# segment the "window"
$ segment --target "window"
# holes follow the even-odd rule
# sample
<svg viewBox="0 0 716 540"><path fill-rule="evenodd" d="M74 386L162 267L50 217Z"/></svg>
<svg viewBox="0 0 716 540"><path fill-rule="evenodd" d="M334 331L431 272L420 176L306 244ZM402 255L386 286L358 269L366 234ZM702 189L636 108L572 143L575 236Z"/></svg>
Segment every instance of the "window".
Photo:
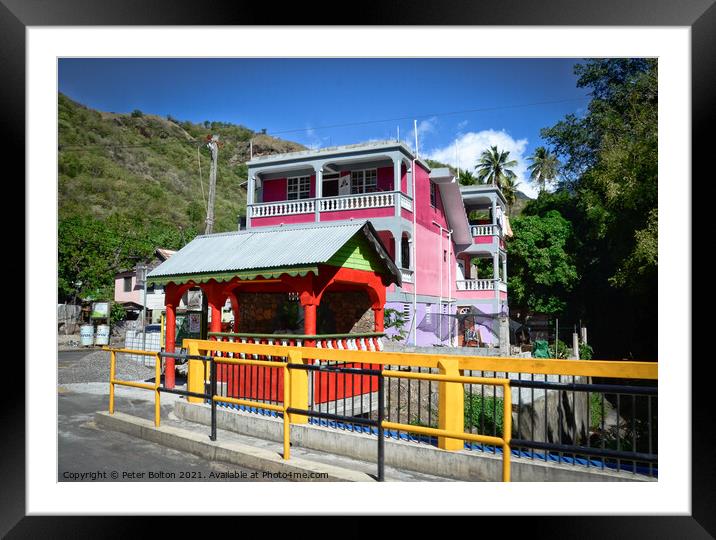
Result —
<svg viewBox="0 0 716 540"><path fill-rule="evenodd" d="M432 307L430 304L426 304L425 313L425 323L427 324L431 324L431 318Z"/></svg>
<svg viewBox="0 0 716 540"><path fill-rule="evenodd" d="M377 191L377 169L368 169L370 170L352 171L351 174L351 194L369 193Z"/></svg>
<svg viewBox="0 0 716 540"><path fill-rule="evenodd" d="M436 184L431 181L430 182L430 201L431 205L433 208L437 208L437 201Z"/></svg>
<svg viewBox="0 0 716 540"><path fill-rule="evenodd" d="M410 244L409 240L405 235L401 239L401 264L402 268L406 269L410 269Z"/></svg>
<svg viewBox="0 0 716 540"><path fill-rule="evenodd" d="M309 175L304 177L298 177L288 178L288 182L287 199L290 200L305 199L309 198L310 188L310 179Z"/></svg>
<svg viewBox="0 0 716 540"><path fill-rule="evenodd" d="M123 284L123 288L124 292L131 292L132 290L132 278L131 276L129 277L124 277Z"/></svg>

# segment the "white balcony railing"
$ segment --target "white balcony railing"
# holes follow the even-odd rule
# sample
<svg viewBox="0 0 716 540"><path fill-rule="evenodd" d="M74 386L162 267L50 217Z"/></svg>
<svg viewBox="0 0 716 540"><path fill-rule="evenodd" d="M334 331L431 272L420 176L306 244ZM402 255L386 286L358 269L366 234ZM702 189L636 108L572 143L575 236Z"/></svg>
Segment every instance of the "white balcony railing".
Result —
<svg viewBox="0 0 716 540"><path fill-rule="evenodd" d="M338 211L377 208L395 206L395 192L387 192L385 193L373 193L334 197L325 198L319 199L319 211Z"/></svg>
<svg viewBox="0 0 716 540"><path fill-rule="evenodd" d="M494 290L495 284L495 279L474 279L472 280L460 280L456 281L457 290L478 291Z"/></svg>
<svg viewBox="0 0 716 540"><path fill-rule="evenodd" d="M471 226L471 233L473 237L480 236L488 236L498 234L499 227L493 224L489 224L485 225L475 225Z"/></svg>
<svg viewBox="0 0 716 540"><path fill-rule="evenodd" d="M311 199L304 199L306 200L287 201L267 203L255 204L249 206L251 217L269 217L291 215L302 214L306 214L315 212L315 200Z"/></svg>
<svg viewBox="0 0 716 540"><path fill-rule="evenodd" d="M473 280L460 280L456 281L456 286L457 290L478 291L491 291L495 290L495 284L497 281L498 291L507 292L507 283L501 280L487 279L475 279Z"/></svg>
<svg viewBox="0 0 716 540"><path fill-rule="evenodd" d="M400 269L401 273L402 281L405 283L414 283L413 274L414 274L413 270L411 270L402 268Z"/></svg>
<svg viewBox="0 0 716 540"><path fill-rule="evenodd" d="M400 200L401 208L403 208L411 212L413 211L413 202L411 198L402 193L400 195Z"/></svg>

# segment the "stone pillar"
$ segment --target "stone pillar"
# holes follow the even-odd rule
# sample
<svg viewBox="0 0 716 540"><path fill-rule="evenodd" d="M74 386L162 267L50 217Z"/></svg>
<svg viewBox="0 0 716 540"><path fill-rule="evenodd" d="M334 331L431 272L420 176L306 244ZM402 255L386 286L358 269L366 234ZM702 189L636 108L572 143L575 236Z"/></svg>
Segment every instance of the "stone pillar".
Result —
<svg viewBox="0 0 716 540"><path fill-rule="evenodd" d="M510 356L510 342L509 321L509 317L505 316L499 316L499 340L500 356Z"/></svg>

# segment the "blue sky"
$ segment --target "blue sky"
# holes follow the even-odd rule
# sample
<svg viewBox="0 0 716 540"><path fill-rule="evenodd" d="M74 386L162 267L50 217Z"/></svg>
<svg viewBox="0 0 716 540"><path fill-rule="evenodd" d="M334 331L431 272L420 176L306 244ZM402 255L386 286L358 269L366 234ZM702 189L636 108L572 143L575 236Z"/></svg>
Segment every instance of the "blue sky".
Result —
<svg viewBox="0 0 716 540"><path fill-rule="evenodd" d="M463 167L473 167L481 151L493 144L510 151L519 164L517 170L523 192L533 195L537 192L526 178L527 157L542 143L539 129L553 125L571 111L580 114L588 103L587 90L577 88L573 69L576 59L254 59L61 59L59 63L59 90L79 102L102 111L129 112L136 110L198 122L209 120L237 123L313 147L322 147L396 137L399 128L401 138L414 147L413 119L418 120L420 155ZM336 124L363 124L326 128Z"/></svg>

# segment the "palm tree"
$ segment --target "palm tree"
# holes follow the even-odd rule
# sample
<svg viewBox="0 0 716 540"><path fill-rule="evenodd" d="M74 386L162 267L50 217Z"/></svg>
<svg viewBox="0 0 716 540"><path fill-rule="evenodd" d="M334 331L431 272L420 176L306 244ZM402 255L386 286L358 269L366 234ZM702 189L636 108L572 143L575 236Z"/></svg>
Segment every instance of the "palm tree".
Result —
<svg viewBox="0 0 716 540"><path fill-rule="evenodd" d="M517 182L515 176L506 179L501 188L503 194L508 207L508 216L512 217L512 207L516 201L517 197L517 188L520 184L520 182Z"/></svg>
<svg viewBox="0 0 716 540"><path fill-rule="evenodd" d="M559 167L559 162L556 156L547 151L545 147L540 146L536 148L533 156L527 157L533 163L527 167L530 172L530 179L538 184L541 192L545 190L547 184L552 182L556 178Z"/></svg>
<svg viewBox="0 0 716 540"><path fill-rule="evenodd" d="M517 161L513 160L509 160L509 151L498 151L497 146L493 146L488 150L483 151L479 161L475 168L478 170L477 178L479 183L488 183L499 186L500 190L507 181L515 179L517 175L509 168L517 166Z"/></svg>

